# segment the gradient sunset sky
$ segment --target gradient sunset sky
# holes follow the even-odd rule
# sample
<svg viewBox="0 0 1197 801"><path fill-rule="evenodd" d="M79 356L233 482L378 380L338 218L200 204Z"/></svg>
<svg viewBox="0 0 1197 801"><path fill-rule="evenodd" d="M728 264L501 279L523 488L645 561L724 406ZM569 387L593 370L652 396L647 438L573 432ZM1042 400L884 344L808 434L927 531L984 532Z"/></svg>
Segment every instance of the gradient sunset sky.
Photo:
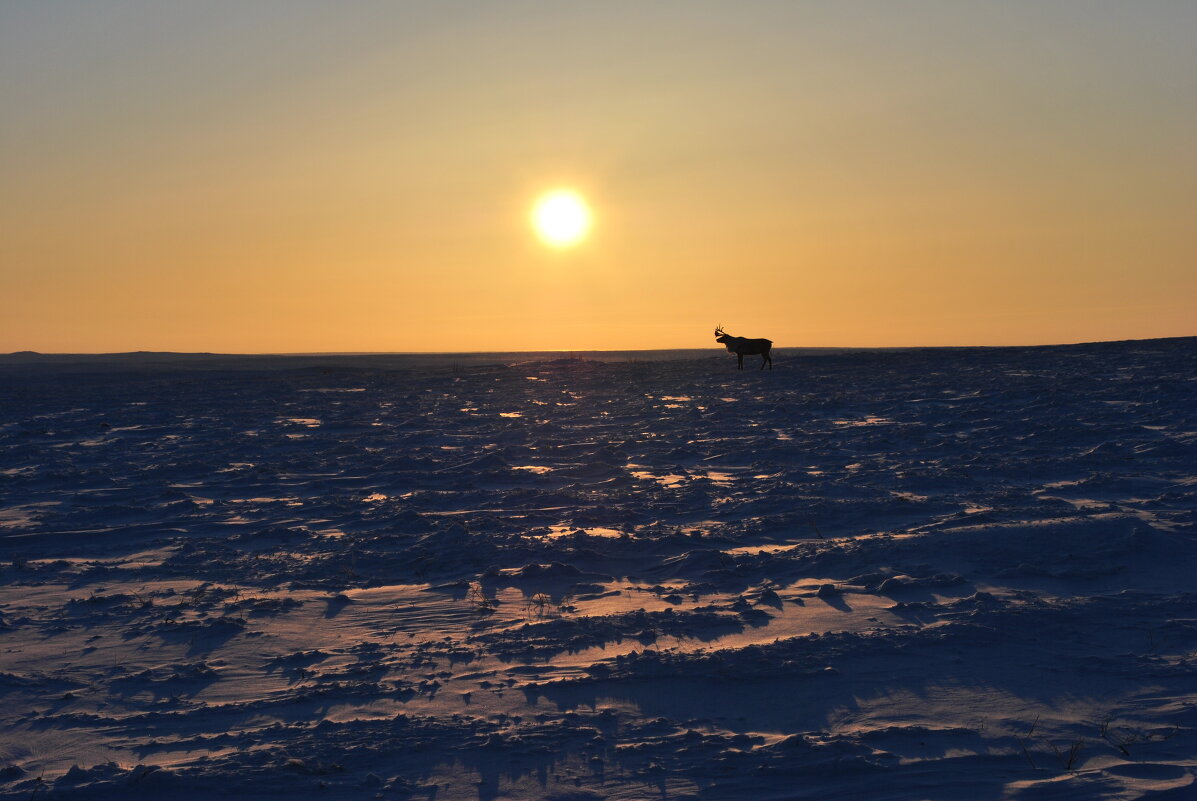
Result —
<svg viewBox="0 0 1197 801"><path fill-rule="evenodd" d="M93 352L148 350L240 352L529 350L713 347L713 326L789 346L1036 344L1197 334L1197 2L594 2L27 2L0 4L0 351ZM528 224L534 199L559 186L584 195L595 214L590 236L572 248L546 248Z"/></svg>

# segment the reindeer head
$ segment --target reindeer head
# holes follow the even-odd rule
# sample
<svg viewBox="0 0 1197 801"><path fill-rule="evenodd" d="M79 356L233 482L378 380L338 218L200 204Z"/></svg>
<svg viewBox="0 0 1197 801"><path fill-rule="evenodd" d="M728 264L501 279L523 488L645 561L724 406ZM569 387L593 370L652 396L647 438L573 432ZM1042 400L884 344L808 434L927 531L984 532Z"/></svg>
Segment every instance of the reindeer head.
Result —
<svg viewBox="0 0 1197 801"><path fill-rule="evenodd" d="M728 336L723 330L722 325L717 325L714 333L716 342L725 342Z"/></svg>

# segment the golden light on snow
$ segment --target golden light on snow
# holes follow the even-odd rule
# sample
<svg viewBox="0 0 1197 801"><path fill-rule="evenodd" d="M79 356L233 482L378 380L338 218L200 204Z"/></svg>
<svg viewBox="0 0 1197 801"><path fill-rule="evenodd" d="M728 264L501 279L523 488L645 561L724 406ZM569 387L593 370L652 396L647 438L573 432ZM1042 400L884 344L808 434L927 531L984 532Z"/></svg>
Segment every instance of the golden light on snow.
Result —
<svg viewBox="0 0 1197 801"><path fill-rule="evenodd" d="M540 238L545 244L555 247L567 247L576 244L585 238L592 224L592 216L586 201L577 193L571 190L560 189L543 194L534 205L531 216L533 227Z"/></svg>

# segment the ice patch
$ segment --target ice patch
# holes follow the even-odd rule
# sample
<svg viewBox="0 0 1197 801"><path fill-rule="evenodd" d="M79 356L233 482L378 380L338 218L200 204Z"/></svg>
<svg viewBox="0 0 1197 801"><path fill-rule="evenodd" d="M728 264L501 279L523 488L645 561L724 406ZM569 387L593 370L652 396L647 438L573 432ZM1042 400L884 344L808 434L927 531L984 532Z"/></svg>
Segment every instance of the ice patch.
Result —
<svg viewBox="0 0 1197 801"><path fill-rule="evenodd" d="M634 469L629 471L633 477L640 480L654 481L665 487L675 487L688 480L688 476L679 474L667 473L656 473L650 470Z"/></svg>
<svg viewBox="0 0 1197 801"><path fill-rule="evenodd" d="M594 526L580 527L569 525L553 525L548 527L550 537L559 537L575 535L614 538L625 536L625 532L611 528Z"/></svg>
<svg viewBox="0 0 1197 801"><path fill-rule="evenodd" d="M869 415L861 419L843 419L830 421L836 426L856 427L894 424L893 420L885 417Z"/></svg>

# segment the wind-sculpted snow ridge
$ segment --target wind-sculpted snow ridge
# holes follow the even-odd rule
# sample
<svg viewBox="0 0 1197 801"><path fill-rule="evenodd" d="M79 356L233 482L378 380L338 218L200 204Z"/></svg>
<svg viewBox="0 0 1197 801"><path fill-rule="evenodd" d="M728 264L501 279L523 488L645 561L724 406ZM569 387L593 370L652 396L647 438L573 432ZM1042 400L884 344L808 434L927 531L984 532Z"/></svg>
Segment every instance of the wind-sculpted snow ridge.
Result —
<svg viewBox="0 0 1197 801"><path fill-rule="evenodd" d="M1050 347L778 354L774 372L736 371L725 357L608 361L572 358L334 357L135 357L0 360L0 799L151 798L617 799L1177 799L1197 797L1197 339Z"/></svg>

